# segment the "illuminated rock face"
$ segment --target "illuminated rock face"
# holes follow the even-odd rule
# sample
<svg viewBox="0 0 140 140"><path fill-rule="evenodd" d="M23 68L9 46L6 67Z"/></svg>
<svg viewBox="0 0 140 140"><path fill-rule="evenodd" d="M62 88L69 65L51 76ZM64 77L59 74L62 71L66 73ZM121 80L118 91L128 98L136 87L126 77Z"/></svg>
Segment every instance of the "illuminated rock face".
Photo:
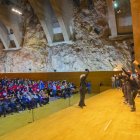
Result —
<svg viewBox="0 0 140 140"><path fill-rule="evenodd" d="M87 68L93 71L108 70L112 70L118 65L122 64L129 69L131 60L130 58L129 47L132 41L131 39L120 41L112 41L108 39L109 33L105 9L106 9L104 0L100 0L95 3L95 10L89 10L83 7L81 11L75 8L73 16L74 28L73 26L74 34L74 42L72 45L64 44L48 47L44 32L38 20L35 15L33 17L32 12L27 16L25 21L26 23L26 27L24 40L24 44L22 49L18 51L3 53L3 57L0 60L0 72L26 72L33 71L31 72L44 71L54 71L55 68L58 71L82 71Z"/></svg>
<svg viewBox="0 0 140 140"><path fill-rule="evenodd" d="M49 71L51 71L55 69L58 71L82 71L87 68L91 70L91 71L106 70L111 70L118 65L122 64L126 67L130 66L129 65L130 59L130 55L127 46L125 42L117 44L115 46L103 44L101 47L93 46L95 45L84 43L78 42L74 44L76 45L75 46L71 46L65 45L61 46L57 46L50 48L49 49L49 53L47 69Z"/></svg>
<svg viewBox="0 0 140 140"><path fill-rule="evenodd" d="M121 65L125 66L123 67L129 68L131 59L129 51L129 47L132 41L131 39L126 40L122 41L112 41L108 39L109 33L109 32L106 15L105 6L105 1L101 0L96 3L95 4L95 10L82 9L80 12L76 9L74 11L74 19L73 17L74 22L75 40L76 40L73 45L67 45L65 44L56 46L49 48L49 52L47 68L48 71L51 71L55 69L58 71L82 71L87 68L93 71L108 70L106 71L113 70L116 66Z"/></svg>
<svg viewBox="0 0 140 140"><path fill-rule="evenodd" d="M45 38L44 39L44 34L42 29L39 29L39 27L34 27L36 28L28 29L27 28L26 33L24 42L24 46L21 50L15 51L11 51L6 53L5 57L2 58L4 63L4 65L3 63L4 68L0 68L0 69L3 73L4 71L9 72L19 72L42 71L46 71L46 64L47 66L46 59L47 53L46 46L47 42Z"/></svg>
<svg viewBox="0 0 140 140"><path fill-rule="evenodd" d="M24 25L26 25L24 30L25 34L24 39L23 46L20 50L14 51L9 51L5 52L5 56L0 59L0 71L3 72L28 72L33 71L31 72L42 71L46 71L46 64L47 66L46 60L47 52L46 48L47 44L47 41L45 37L44 32L37 18L33 13L32 9L31 9L28 4L26 11L28 12L26 13L25 14ZM1 49L0 49L1 51L3 50Z"/></svg>

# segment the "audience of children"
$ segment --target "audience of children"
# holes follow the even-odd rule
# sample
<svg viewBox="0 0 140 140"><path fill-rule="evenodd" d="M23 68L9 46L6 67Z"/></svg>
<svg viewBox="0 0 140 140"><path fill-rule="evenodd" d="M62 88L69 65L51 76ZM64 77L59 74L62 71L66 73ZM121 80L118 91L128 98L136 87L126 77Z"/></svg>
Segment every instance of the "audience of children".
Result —
<svg viewBox="0 0 140 140"><path fill-rule="evenodd" d="M76 90L76 86L72 83L70 83L64 80L65 81L38 81L27 79L14 79L2 78L4 79L0 79L0 116L4 115L3 116L5 117L8 114L15 112L18 112L23 111L27 109L33 109L39 107L37 106L42 106L48 104L49 102L49 98L52 97L56 99L63 97L62 98L70 97Z"/></svg>

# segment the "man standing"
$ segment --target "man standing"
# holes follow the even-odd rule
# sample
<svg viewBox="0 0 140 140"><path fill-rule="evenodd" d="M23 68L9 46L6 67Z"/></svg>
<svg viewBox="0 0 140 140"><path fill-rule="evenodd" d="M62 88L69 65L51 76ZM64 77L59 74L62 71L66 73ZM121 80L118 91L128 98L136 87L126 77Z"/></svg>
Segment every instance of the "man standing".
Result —
<svg viewBox="0 0 140 140"><path fill-rule="evenodd" d="M137 74L131 74L127 72L122 68L123 72L127 75L126 83L127 93L128 99L131 109L132 113L134 111L136 111L135 100L136 97L139 89L140 87L138 86L140 86L138 78L136 75Z"/></svg>
<svg viewBox="0 0 140 140"><path fill-rule="evenodd" d="M80 98L79 105L82 109L84 105L85 106L86 106L84 101L85 99L85 95L87 90L86 87L86 79L88 75L89 71L90 70L86 69L87 73L86 74L82 74L80 77Z"/></svg>
<svg viewBox="0 0 140 140"><path fill-rule="evenodd" d="M112 84L112 88L115 88L116 87L115 82L115 76L114 74L111 78Z"/></svg>

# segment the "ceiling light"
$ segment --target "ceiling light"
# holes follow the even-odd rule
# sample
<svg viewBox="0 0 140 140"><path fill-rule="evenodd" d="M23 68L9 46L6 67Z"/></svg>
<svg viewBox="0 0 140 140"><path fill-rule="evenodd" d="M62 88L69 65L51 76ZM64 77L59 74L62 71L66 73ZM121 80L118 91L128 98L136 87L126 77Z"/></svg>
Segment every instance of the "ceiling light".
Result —
<svg viewBox="0 0 140 140"><path fill-rule="evenodd" d="M22 12L17 9L13 8L12 7L12 12L16 13L20 15L22 15Z"/></svg>
<svg viewBox="0 0 140 140"><path fill-rule="evenodd" d="M119 4L114 0L113 3L114 8L118 8Z"/></svg>

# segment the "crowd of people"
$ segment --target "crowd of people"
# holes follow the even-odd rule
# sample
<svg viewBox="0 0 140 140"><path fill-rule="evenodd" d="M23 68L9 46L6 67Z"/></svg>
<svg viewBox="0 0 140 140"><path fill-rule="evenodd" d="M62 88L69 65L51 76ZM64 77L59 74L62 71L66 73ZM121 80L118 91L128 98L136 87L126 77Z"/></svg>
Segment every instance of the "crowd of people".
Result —
<svg viewBox="0 0 140 140"><path fill-rule="evenodd" d="M31 110L32 109L48 104L49 102L50 97L58 98L65 98L70 97L73 93L77 93L78 91L73 83L67 82L66 80L60 81L39 81L27 79L10 79L5 77L5 78L0 79L0 116L4 115L4 118L7 114L11 114L11 113L23 111L27 109ZM122 68L122 73L117 74L112 76L112 88L121 88L123 93L124 99L124 103L129 105L131 107L131 111L136 111L135 100L135 98L140 91L140 73L138 72L133 73ZM88 91L89 94L91 91L91 87L90 83L86 83L85 81L89 72L87 69L87 73L80 76L80 100L79 105L82 109L85 105L84 101L85 97L85 93ZM140 71L140 64L134 60L134 64L136 64Z"/></svg>
<svg viewBox="0 0 140 140"><path fill-rule="evenodd" d="M49 102L50 97L56 98L57 99L62 97L63 98L70 97L71 95L72 94L77 92L76 90L76 86L72 83L68 82L64 80L65 81L38 81L27 79L13 79L3 78L1 79L0 80L0 116L2 116L3 114L4 118L7 114L11 114L11 113L23 111L27 109L31 110L32 109L48 104Z"/></svg>
<svg viewBox="0 0 140 140"><path fill-rule="evenodd" d="M112 88L121 88L122 82L121 83L121 78L119 78L123 75L120 73L118 74L114 74L111 79L112 81Z"/></svg>
<svg viewBox="0 0 140 140"><path fill-rule="evenodd" d="M112 88L121 88L123 93L124 101L124 103L129 105L131 109L131 111L136 111L135 99L137 95L140 95L140 72L136 71L138 70L132 71L126 71L123 67L122 69L122 73L120 73L117 75L113 75L112 78ZM138 67L136 68L140 69L140 64L136 61L134 61L134 64Z"/></svg>

